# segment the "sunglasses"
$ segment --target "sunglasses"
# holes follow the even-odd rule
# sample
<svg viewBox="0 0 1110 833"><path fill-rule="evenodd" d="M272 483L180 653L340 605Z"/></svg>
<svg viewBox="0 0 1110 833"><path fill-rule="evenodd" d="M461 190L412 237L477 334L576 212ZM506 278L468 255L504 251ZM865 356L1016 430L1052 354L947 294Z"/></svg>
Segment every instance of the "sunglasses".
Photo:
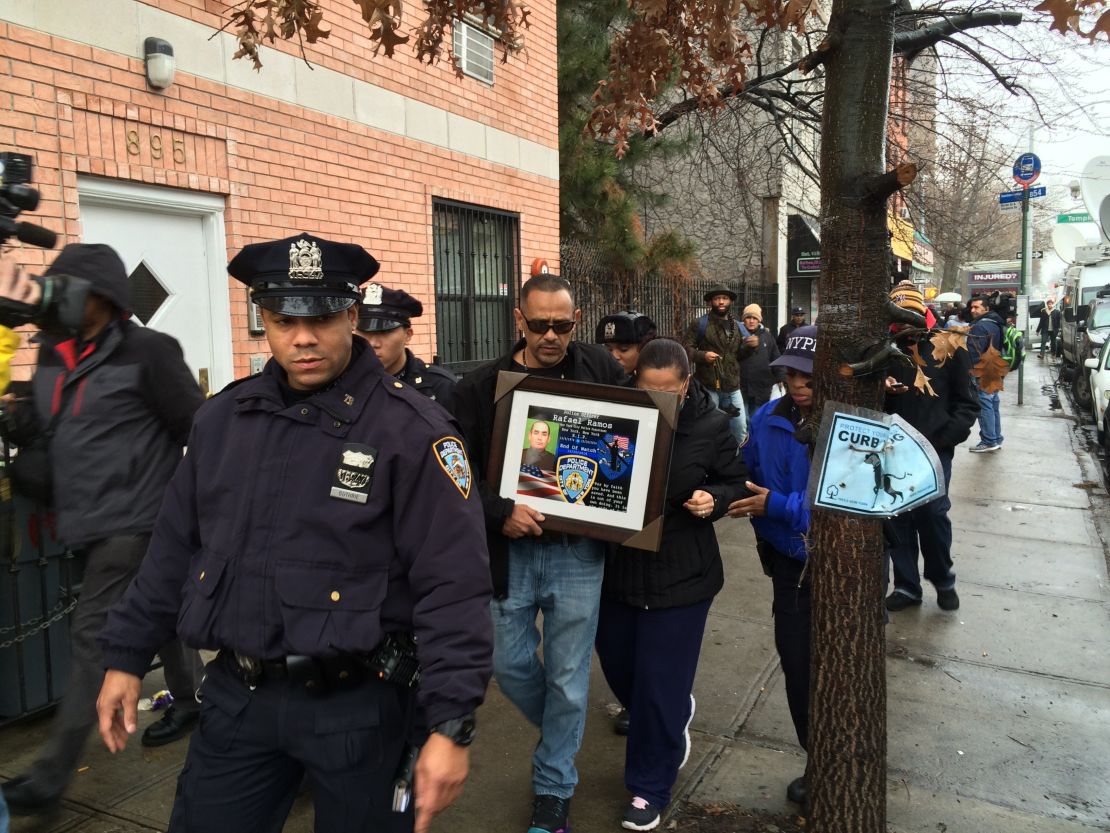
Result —
<svg viewBox="0 0 1110 833"><path fill-rule="evenodd" d="M570 333L575 327L577 322L573 320L565 321L556 321L550 322L529 320L521 312L521 316L530 332L539 335L545 335L549 329L554 331L556 335L564 335Z"/></svg>

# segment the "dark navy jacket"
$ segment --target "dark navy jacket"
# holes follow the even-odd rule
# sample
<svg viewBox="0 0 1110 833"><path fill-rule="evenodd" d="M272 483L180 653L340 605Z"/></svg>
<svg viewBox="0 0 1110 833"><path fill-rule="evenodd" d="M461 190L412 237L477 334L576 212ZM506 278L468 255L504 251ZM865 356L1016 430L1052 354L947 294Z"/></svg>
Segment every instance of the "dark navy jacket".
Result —
<svg viewBox="0 0 1110 833"><path fill-rule="evenodd" d="M806 560L805 537L809 529L810 515L806 493L810 468L808 447L794 439L796 407L788 396L763 405L753 416L748 439L742 450L744 461L748 468L749 480L755 484L770 489L766 505L766 516L752 518L752 524L758 538L768 542L781 553L799 560Z"/></svg>
<svg viewBox="0 0 1110 833"><path fill-rule="evenodd" d="M443 440L462 449L459 428L440 407L387 374L363 340L355 338L352 362L332 387L286 406L279 383L285 374L272 359L261 374L227 388L198 411L186 455L169 486L149 550L135 581L111 613L101 638L106 666L142 676L158 647L176 633L196 648L228 649L259 658L371 651L386 631L414 630L423 671L418 697L430 725L468 713L481 703L491 670L492 630L488 607L490 587L482 511L471 471L463 481L450 455L442 459ZM330 496L340 480L356 489L360 482L338 472L370 474L366 504Z"/></svg>
<svg viewBox="0 0 1110 833"><path fill-rule="evenodd" d="M452 407L455 387L458 382L454 374L442 367L427 364L406 348L406 362L400 372L396 374L397 378L415 388L430 399L437 402L449 411Z"/></svg>
<svg viewBox="0 0 1110 833"><path fill-rule="evenodd" d="M992 346L1001 353L1002 346L1002 334L1005 323L997 313L990 311L974 321L970 328L967 343L967 349L970 355L972 365L978 363L982 353Z"/></svg>

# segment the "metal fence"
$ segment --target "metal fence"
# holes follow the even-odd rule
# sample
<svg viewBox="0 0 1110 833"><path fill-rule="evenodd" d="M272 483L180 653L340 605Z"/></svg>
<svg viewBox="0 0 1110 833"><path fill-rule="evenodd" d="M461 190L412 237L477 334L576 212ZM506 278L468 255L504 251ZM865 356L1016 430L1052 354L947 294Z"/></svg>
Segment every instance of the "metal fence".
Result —
<svg viewBox="0 0 1110 833"><path fill-rule="evenodd" d="M12 494L9 480L0 472L0 642L0 726L50 707L61 697L68 672L70 653L70 616L76 604L82 570L80 560L58 542L54 533L52 515L27 501Z"/></svg>
<svg viewBox="0 0 1110 833"><path fill-rule="evenodd" d="M648 315L656 324L660 335L680 337L692 321L706 312L708 307L703 294L720 281L701 277L677 284L655 273L634 274L628 277L618 277L603 265L595 250L587 244L574 241L561 244L561 274L569 280L574 288L577 304L582 310L582 323L576 336L581 340L593 341L597 323L607 315L627 309ZM744 306L751 303L759 304L762 310L764 326L777 334L778 286L752 281L733 280L723 282L738 295L732 309L738 318Z"/></svg>

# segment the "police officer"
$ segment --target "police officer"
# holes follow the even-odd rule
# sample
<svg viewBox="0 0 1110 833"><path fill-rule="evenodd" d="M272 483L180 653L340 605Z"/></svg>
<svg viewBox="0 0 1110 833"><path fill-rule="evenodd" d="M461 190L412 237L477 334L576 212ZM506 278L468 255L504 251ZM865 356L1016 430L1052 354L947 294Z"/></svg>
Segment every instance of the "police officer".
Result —
<svg viewBox="0 0 1110 833"><path fill-rule="evenodd" d="M388 373L409 384L431 399L450 409L456 383L456 376L443 368L427 364L413 354L407 347L413 335L411 319L421 317L423 310L423 304L403 290L389 288L372 282L365 288L364 299L358 314L357 331L371 346Z"/></svg>
<svg viewBox="0 0 1110 833"><path fill-rule="evenodd" d="M447 414L387 373L366 343L352 337L360 285L374 275L379 264L359 246L303 236L247 246L229 264L229 274L247 285L260 308L273 357L259 375L239 381L208 401L197 414L185 457L170 484L146 559L135 581L111 613L101 639L107 671L97 707L102 738L113 753L123 748L134 729L141 678L155 650L175 631L190 645L219 651L199 692L202 714L178 783L170 831L280 831L305 772L313 788L317 831L422 831L459 793L466 775L474 709L481 703L491 670L490 588L483 515L459 429ZM431 728L418 758L411 745L417 722ZM414 783L415 815L406 804L405 785Z"/></svg>

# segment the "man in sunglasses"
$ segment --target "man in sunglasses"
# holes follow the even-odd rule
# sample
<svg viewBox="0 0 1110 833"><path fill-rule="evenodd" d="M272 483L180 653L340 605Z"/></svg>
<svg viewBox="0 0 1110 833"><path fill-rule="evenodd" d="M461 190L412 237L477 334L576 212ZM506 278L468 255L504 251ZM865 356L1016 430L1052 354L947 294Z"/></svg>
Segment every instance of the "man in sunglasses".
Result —
<svg viewBox="0 0 1110 833"><path fill-rule="evenodd" d="M500 496L487 483L486 462L491 448L497 374L503 370L546 377L619 385L625 373L603 347L571 340L580 317L569 283L560 277L543 273L524 282L514 317L523 337L508 354L467 374L455 390L454 410L470 448L485 514L494 596L490 606L494 624L494 672L502 691L541 732L533 757L533 810L530 833L568 831L569 804L578 779L574 762L581 740L586 716L591 654L597 625L605 547L600 541L543 530L544 516L534 508ZM540 610L543 614L543 665L537 653L541 638L536 623Z"/></svg>

